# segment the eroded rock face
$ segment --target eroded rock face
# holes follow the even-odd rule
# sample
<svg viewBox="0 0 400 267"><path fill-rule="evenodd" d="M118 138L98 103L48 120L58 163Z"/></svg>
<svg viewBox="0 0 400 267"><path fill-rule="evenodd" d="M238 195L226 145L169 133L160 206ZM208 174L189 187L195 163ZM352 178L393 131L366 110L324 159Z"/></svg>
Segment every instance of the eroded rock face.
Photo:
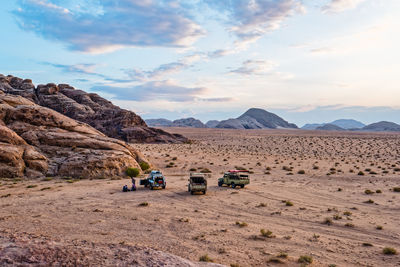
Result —
<svg viewBox="0 0 400 267"><path fill-rule="evenodd" d="M15 95L19 95L39 105L49 108L75 120L86 123L108 136L133 143L181 143L189 141L186 138L180 135L171 134L161 130L148 127L141 117L130 111L122 109L114 105L109 101L93 93L87 93L81 90L77 90L71 86L66 84L61 84L57 85L52 83L45 85L39 85L35 88L31 80L25 80L11 76L4 76L0 74L0 91Z"/></svg>
<svg viewBox="0 0 400 267"><path fill-rule="evenodd" d="M139 167L138 163L146 160L130 145L120 140L109 138L99 131L84 123L76 121L53 110L36 104L19 95L6 94L2 92L0 96L0 177L39 177L47 175L52 176L66 176L83 178L94 177L106 177L123 175L127 167ZM53 92L54 85L43 90L47 92Z"/></svg>

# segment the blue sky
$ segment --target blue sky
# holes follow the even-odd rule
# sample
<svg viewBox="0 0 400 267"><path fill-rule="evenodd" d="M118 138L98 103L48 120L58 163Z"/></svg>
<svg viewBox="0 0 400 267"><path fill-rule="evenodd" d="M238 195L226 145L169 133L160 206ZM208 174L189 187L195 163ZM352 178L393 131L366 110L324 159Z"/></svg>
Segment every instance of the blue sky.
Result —
<svg viewBox="0 0 400 267"><path fill-rule="evenodd" d="M32 79L36 84L49 82L68 83L77 88L98 93L124 108L134 111L145 118L163 118L173 119L192 116L204 121L238 116L250 107L259 107L271 111L300 126L309 122L326 122L341 118L354 118L366 123L388 120L400 123L400 90L399 86L400 68L400 0L318 0L312 1L288 0L120 0L4 0L0 12L0 22L3 30L0 45L0 73Z"/></svg>

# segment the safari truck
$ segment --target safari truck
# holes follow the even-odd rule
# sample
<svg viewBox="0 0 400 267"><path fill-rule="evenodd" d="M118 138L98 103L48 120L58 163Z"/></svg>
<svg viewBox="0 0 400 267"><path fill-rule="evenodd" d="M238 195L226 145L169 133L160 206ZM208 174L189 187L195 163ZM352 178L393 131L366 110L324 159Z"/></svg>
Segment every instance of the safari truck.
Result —
<svg viewBox="0 0 400 267"><path fill-rule="evenodd" d="M196 192L201 192L204 194L206 194L207 188L207 181L205 175L202 173L190 173L190 178L187 180L189 181L188 188L188 193L189 191L192 195Z"/></svg>
<svg viewBox="0 0 400 267"><path fill-rule="evenodd" d="M145 187L149 187L151 190L156 189L165 189L166 187L166 180L164 176L161 172L162 171L154 170L150 172L150 173L146 179L141 179L140 181L140 185L144 185Z"/></svg>
<svg viewBox="0 0 400 267"><path fill-rule="evenodd" d="M235 186L240 186L242 189L246 185L250 183L249 175L249 171L247 170L230 170L227 172L225 172L223 177L218 179L218 186L220 186L220 187L224 185L230 186L233 188L237 187Z"/></svg>

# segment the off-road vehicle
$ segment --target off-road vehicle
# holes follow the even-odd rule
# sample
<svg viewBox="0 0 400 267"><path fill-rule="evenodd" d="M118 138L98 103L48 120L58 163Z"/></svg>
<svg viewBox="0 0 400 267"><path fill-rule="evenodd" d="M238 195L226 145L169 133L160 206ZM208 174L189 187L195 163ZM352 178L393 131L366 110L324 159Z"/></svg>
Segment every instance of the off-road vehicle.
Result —
<svg viewBox="0 0 400 267"><path fill-rule="evenodd" d="M190 173L190 176L188 180L189 181L188 186L188 193L189 191L192 195L196 192L201 192L204 194L206 194L207 188L207 183L206 176L202 173Z"/></svg>
<svg viewBox="0 0 400 267"><path fill-rule="evenodd" d="M145 187L149 187L151 190L156 189L161 189L159 188L165 189L166 187L166 180L161 171L155 170L154 170L150 172L149 176L145 179L141 179L140 181L140 185L144 185Z"/></svg>
<svg viewBox="0 0 400 267"><path fill-rule="evenodd" d="M250 183L249 175L249 171L247 170L230 170L227 172L225 172L223 177L218 179L218 186L220 186L220 187L224 185L230 186L233 188L237 187L235 186L240 186L242 189L246 185Z"/></svg>

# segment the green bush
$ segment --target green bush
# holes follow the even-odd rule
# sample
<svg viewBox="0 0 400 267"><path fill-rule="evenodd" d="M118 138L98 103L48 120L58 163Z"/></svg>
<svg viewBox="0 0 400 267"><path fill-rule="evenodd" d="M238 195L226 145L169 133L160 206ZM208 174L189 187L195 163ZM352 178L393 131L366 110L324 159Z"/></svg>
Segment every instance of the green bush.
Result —
<svg viewBox="0 0 400 267"><path fill-rule="evenodd" d="M140 170L138 168L134 168L130 167L126 169L126 175L132 178L132 177L136 177L140 174Z"/></svg>
<svg viewBox="0 0 400 267"><path fill-rule="evenodd" d="M199 258L200 263L201 262L213 262L213 260L206 254L202 256Z"/></svg>
<svg viewBox="0 0 400 267"><path fill-rule="evenodd" d="M146 162L140 162L140 164L139 164L142 170L145 171L149 169L150 167L150 165Z"/></svg>
<svg viewBox="0 0 400 267"><path fill-rule="evenodd" d="M383 250L383 254L388 255L396 255L397 253L396 249L389 247L385 247Z"/></svg>
<svg viewBox="0 0 400 267"><path fill-rule="evenodd" d="M313 262L313 258L311 256L303 255L304 256L300 256L298 260L299 263L310 264Z"/></svg>

